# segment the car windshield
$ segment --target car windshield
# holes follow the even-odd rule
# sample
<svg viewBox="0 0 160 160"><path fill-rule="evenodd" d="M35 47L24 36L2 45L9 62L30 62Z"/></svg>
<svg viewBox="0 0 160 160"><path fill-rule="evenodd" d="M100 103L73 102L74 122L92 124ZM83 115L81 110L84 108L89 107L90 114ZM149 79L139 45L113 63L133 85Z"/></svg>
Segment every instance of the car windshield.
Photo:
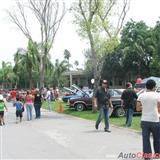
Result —
<svg viewBox="0 0 160 160"><path fill-rule="evenodd" d="M112 97L120 97L122 93L122 91L111 89L110 88L109 93L111 96ZM92 91L89 95L89 97L93 97L93 93Z"/></svg>
<svg viewBox="0 0 160 160"><path fill-rule="evenodd" d="M122 92L119 92L121 91L111 89L110 91L109 89L109 92L112 98L113 97L121 96Z"/></svg>
<svg viewBox="0 0 160 160"><path fill-rule="evenodd" d="M80 96L84 95L83 94L81 91L77 91L76 94Z"/></svg>

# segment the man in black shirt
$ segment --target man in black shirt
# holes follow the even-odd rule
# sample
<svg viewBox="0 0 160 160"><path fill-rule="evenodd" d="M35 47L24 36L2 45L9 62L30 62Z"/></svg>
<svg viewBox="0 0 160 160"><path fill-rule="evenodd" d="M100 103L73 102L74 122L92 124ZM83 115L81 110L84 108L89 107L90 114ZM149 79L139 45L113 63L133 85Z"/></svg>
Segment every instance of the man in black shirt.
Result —
<svg viewBox="0 0 160 160"><path fill-rule="evenodd" d="M98 127L104 116L105 123L105 126L104 131L107 132L112 132L109 129L109 117L108 113L109 111L109 107L112 107L113 109L112 103L110 99L111 97L108 91L108 84L107 80L103 80L102 83L101 87L99 88L98 89L95 94L94 97L94 107L97 108L98 106L99 111L99 115L97 120L96 123L95 128L98 129Z"/></svg>
<svg viewBox="0 0 160 160"><path fill-rule="evenodd" d="M36 115L35 119L36 117L36 119L41 117L41 111L40 111L42 103L42 97L38 89L36 89L36 91L34 99L34 106Z"/></svg>
<svg viewBox="0 0 160 160"><path fill-rule="evenodd" d="M126 110L126 126L129 127L130 127L132 123L132 119L135 107L136 107L136 99L138 98L136 92L132 89L132 85L129 81L126 85L126 87L127 89L123 91L122 96L121 95L122 102Z"/></svg>

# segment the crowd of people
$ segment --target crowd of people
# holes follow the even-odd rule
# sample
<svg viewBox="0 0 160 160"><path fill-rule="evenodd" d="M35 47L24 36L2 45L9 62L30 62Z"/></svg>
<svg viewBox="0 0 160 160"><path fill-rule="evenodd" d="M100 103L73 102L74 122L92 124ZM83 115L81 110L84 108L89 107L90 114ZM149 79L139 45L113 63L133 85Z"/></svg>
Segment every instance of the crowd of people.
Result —
<svg viewBox="0 0 160 160"><path fill-rule="evenodd" d="M35 118L37 119L41 118L41 111L42 101L47 101L47 107L48 111L52 111L51 102L52 101L58 100L59 95L59 91L57 87L55 88L40 88L42 89L35 88L37 89L32 88L31 90L20 90L12 89L6 99L11 101L13 105L14 108L15 106L16 114L16 123L21 122L22 122L23 113L26 109L27 117L27 121L29 121L33 119L33 115L32 113L34 108L35 110ZM5 101L3 95L0 95L0 126L5 125L4 118L4 114L5 110L8 111L8 109L5 103Z"/></svg>
<svg viewBox="0 0 160 160"><path fill-rule="evenodd" d="M142 132L143 152L147 154L152 154L150 138L151 133L153 137L153 145L155 154L160 155L160 94L156 92L155 93L156 83L154 80L148 80L146 83L146 91L139 96L135 92L131 83L129 81L126 85L126 89L123 92L121 96L122 104L126 111L126 126L131 128L133 114L135 109L142 112L141 123ZM42 100L47 100L48 111L52 111L51 102L53 100L57 100L60 92L56 89L52 90L48 88L44 88L40 90L36 89L28 90L26 93L22 92L22 94L18 93L14 89L10 92L11 98L13 102L13 105L16 109L16 123L21 122L22 120L24 110L26 109L27 115L27 120L30 121L33 117L32 113L33 107L35 110L36 119L41 117L41 112ZM93 97L93 104L95 108L99 110L99 115L96 122L95 127L98 130L100 123L104 117L105 126L104 131L110 133L109 124L109 111L110 107L113 111L113 104L112 106L111 96L109 92L109 86L107 80L102 80L101 86L98 88ZM4 118L4 110L8 110L3 99L3 95L0 95L0 125L5 125ZM149 157L144 159L150 159Z"/></svg>

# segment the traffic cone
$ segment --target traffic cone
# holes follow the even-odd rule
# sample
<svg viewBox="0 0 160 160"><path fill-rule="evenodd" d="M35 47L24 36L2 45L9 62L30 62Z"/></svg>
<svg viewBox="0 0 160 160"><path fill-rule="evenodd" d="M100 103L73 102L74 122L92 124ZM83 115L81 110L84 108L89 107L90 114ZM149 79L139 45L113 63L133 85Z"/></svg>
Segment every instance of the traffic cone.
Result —
<svg viewBox="0 0 160 160"><path fill-rule="evenodd" d="M63 112L63 108L62 103L60 100L59 109L59 113L62 113Z"/></svg>

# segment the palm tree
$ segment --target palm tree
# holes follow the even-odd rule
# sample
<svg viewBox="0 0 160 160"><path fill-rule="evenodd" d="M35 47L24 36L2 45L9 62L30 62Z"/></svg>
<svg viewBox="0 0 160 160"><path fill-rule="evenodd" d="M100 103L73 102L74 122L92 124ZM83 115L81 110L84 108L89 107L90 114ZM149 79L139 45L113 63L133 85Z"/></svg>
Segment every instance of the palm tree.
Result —
<svg viewBox="0 0 160 160"><path fill-rule="evenodd" d="M28 45L28 46L27 50L22 49L22 48L17 50L16 54L14 56L14 63L15 61L14 71L17 76L17 83L18 83L20 78L22 78L19 76L25 76L24 74L25 72L28 76L29 83L29 87L32 88L33 86L33 73L37 72L38 68L37 65L38 67L38 54L37 47L36 43L33 43L33 42L29 40Z"/></svg>
<svg viewBox="0 0 160 160"><path fill-rule="evenodd" d="M71 66L69 60L71 56L71 54L66 48L64 51L64 58L67 59L68 63L68 70L70 73L70 88L72 84L72 76L70 68Z"/></svg>
<svg viewBox="0 0 160 160"><path fill-rule="evenodd" d="M71 53L66 49L64 51L64 58L68 60L68 62L71 56Z"/></svg>
<svg viewBox="0 0 160 160"><path fill-rule="evenodd" d="M66 70L67 72L68 66L68 64L66 60L64 60L60 62L59 61L57 58L55 63L54 70L54 78L57 82L58 87L60 87L61 83L62 85L63 74Z"/></svg>
<svg viewBox="0 0 160 160"><path fill-rule="evenodd" d="M79 62L76 60L74 63L74 64L77 68L79 66Z"/></svg>
<svg viewBox="0 0 160 160"><path fill-rule="evenodd" d="M11 88L14 82L15 76L13 72L13 70L12 66L10 62L4 62L3 60L2 64L1 75L2 77L1 78L2 86L5 88L9 87L8 86L8 84L10 84L10 88Z"/></svg>

